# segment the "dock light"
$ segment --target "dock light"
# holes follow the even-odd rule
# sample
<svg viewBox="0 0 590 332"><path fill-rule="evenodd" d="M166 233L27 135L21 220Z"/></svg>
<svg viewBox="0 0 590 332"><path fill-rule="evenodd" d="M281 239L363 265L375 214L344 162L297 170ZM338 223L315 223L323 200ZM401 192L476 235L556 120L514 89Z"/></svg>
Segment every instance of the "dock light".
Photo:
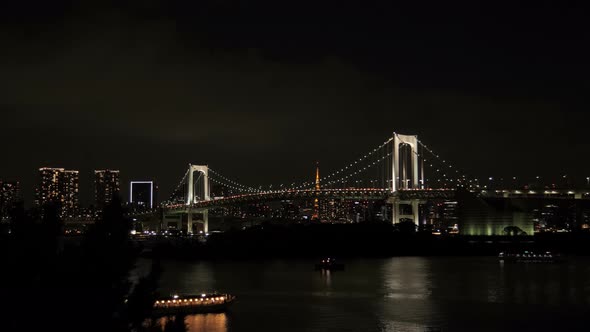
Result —
<svg viewBox="0 0 590 332"><path fill-rule="evenodd" d="M206 294L201 294L202 297L206 297Z"/></svg>
<svg viewBox="0 0 590 332"><path fill-rule="evenodd" d="M174 295L173 298L176 299L180 296L177 295Z"/></svg>

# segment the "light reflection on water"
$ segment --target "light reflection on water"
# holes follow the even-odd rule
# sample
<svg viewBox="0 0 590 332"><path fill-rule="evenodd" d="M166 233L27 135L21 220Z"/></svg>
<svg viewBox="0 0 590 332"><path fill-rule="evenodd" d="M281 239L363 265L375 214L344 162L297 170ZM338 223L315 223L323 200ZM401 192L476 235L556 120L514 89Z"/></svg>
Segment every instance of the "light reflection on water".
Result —
<svg viewBox="0 0 590 332"><path fill-rule="evenodd" d="M193 293L215 291L226 292L236 295L238 300L227 314L187 316L190 331L406 331L480 331L553 331L557 330L586 331L576 328L590 310L590 260L581 258L571 260L564 264L501 264L493 257L440 258L398 257L387 259L351 260L346 262L346 270L331 272L314 271L314 261L214 262L164 262L164 272L160 290L163 295L172 292Z"/></svg>
<svg viewBox="0 0 590 332"><path fill-rule="evenodd" d="M322 279L325 281L325 286L328 288L332 287L331 286L332 272L329 270L321 270Z"/></svg>
<svg viewBox="0 0 590 332"><path fill-rule="evenodd" d="M187 315L184 320L187 330L191 332L202 332L213 331L224 332L228 331L227 324L227 313L210 313L208 314L203 314ZM156 324L164 331L167 323L171 320L177 319L174 317L162 317L156 320Z"/></svg>

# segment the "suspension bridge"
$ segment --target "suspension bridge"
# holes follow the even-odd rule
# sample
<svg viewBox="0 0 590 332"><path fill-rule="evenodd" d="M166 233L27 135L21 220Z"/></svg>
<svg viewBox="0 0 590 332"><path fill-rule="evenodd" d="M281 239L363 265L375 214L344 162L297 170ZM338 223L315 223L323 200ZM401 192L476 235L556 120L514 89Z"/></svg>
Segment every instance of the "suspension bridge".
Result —
<svg viewBox="0 0 590 332"><path fill-rule="evenodd" d="M417 226L419 222L419 205L428 199L453 199L457 187L472 188L478 185L429 148L414 135L405 135L393 133L392 137L340 168L322 177L317 173L315 181L307 181L286 186L282 184L274 186L274 190L244 184L211 168L207 165L190 165L168 201L163 203L163 227L167 228L168 222L186 220L188 232L192 232L194 223L203 224L202 229L207 233L209 213L211 209L247 204L287 200L315 200L314 210L318 208L317 200L350 200L383 201L392 206L391 216L385 217L395 223L404 220L412 220ZM427 172L436 175L425 179ZM318 217L318 211L314 211L314 216ZM213 192L211 187L218 187Z"/></svg>
<svg viewBox="0 0 590 332"><path fill-rule="evenodd" d="M263 186L247 185L206 165L189 165L169 199L161 204L162 219L161 228L166 229L173 223L179 228L186 227L187 233L192 233L196 224L201 231L208 232L210 212L270 203L290 201L307 202L305 209L314 209L310 219L323 220L319 202L349 201L382 202L385 206L382 218L395 224L404 221L413 221L416 226L420 224L420 208L434 201L456 201L458 190L464 189L487 201L508 200L516 205L541 206L548 203L557 204L561 201L574 200L590 202L590 190L563 189L525 190L521 189L505 190L492 190L475 178L469 176L436 153L414 135L393 134L390 138L328 174L320 177L318 167L314 181L293 182L289 185L284 184ZM488 220L477 212L472 220Z"/></svg>

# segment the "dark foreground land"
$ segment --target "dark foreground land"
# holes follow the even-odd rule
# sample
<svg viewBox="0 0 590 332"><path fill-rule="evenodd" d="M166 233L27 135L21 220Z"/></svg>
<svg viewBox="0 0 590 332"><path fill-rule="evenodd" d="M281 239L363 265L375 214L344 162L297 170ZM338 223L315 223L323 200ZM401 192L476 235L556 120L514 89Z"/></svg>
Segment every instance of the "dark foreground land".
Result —
<svg viewBox="0 0 590 332"><path fill-rule="evenodd" d="M195 238L166 238L158 240L151 244L153 248L150 254L159 257L185 259L217 259L222 258L235 259L272 258L306 258L327 256L350 257L430 256L444 256L497 255L502 251L537 250L550 251L567 255L590 255L590 233L582 233L542 234L533 236L492 236L480 237L453 235L439 236L424 232L417 232L401 230L390 224L323 224L301 225L280 225L266 224L244 230L210 234L206 241L200 241Z"/></svg>
<svg viewBox="0 0 590 332"><path fill-rule="evenodd" d="M129 277L141 250L129 237L131 223L125 216L119 201L115 200L104 211L102 220L96 222L80 240L75 243L64 238L63 225L55 206L46 206L40 214L35 211L28 211L21 207L13 211L10 233L0 235L0 260L2 264L0 275L0 309L1 331L162 331L152 326L143 326L144 318L148 315L155 296L159 270L156 263L149 275L136 281L134 286Z"/></svg>

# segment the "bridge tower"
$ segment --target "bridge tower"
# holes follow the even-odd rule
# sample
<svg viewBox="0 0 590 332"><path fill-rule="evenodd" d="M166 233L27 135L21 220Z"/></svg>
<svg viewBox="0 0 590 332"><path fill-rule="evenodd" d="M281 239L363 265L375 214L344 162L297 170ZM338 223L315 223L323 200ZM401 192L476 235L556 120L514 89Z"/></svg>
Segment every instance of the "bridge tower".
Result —
<svg viewBox="0 0 590 332"><path fill-rule="evenodd" d="M392 178L391 191L395 192L400 189L423 189L423 174L419 175L419 168L418 139L417 135L403 135L394 133L393 142ZM401 145L403 145L407 144L411 150L411 155L409 165L400 162L405 160L401 154ZM408 173L408 170L411 170L411 179Z"/></svg>
<svg viewBox="0 0 590 332"><path fill-rule="evenodd" d="M195 182L194 176L195 172L199 173L203 178L203 196L202 201L211 201L210 190L208 172L208 165L195 165L189 164L188 183L187 206L188 204L187 223L187 233L193 233L193 213L196 212L192 210L191 205L197 202L197 198L195 195ZM208 232L208 209L204 209L200 211L202 219L196 221L203 224L203 232L206 233Z"/></svg>
<svg viewBox="0 0 590 332"><path fill-rule="evenodd" d="M196 172L200 173L203 177L204 189L204 194L203 201L209 201L211 200L210 196L210 192L208 174L208 165L193 165L189 164L188 177L188 189L187 200L186 204L189 205L196 203L195 197L194 178L194 173Z"/></svg>
<svg viewBox="0 0 590 332"><path fill-rule="evenodd" d="M393 195L388 201L392 206L392 217L393 223L398 223L403 219L411 219L418 227L419 221L419 207L420 201L417 199L405 200L401 200L397 194L398 190L419 189L424 189L424 180L423 167L419 167L418 139L417 135L406 135L398 134L394 132L393 135L392 176L390 189ZM407 150L405 151L406 155L403 155L402 146L406 144L410 151L410 158L407 158Z"/></svg>
<svg viewBox="0 0 590 332"><path fill-rule="evenodd" d="M208 233L208 209L201 209L197 211L191 206L200 201L211 201L208 171L208 165L195 165L189 164L189 166L186 185L187 185L187 194L185 203L186 208L182 214L174 216L173 217L179 224L179 228L182 224L184 213L187 217L187 233L193 233L193 223L195 222L203 224L203 232ZM195 173L199 174L198 175L197 179L202 178L203 180L203 193L202 197L195 195L199 190L195 186ZM165 214L163 217L163 226L166 230L168 227L168 222ZM200 214L200 219L193 221L194 214Z"/></svg>

